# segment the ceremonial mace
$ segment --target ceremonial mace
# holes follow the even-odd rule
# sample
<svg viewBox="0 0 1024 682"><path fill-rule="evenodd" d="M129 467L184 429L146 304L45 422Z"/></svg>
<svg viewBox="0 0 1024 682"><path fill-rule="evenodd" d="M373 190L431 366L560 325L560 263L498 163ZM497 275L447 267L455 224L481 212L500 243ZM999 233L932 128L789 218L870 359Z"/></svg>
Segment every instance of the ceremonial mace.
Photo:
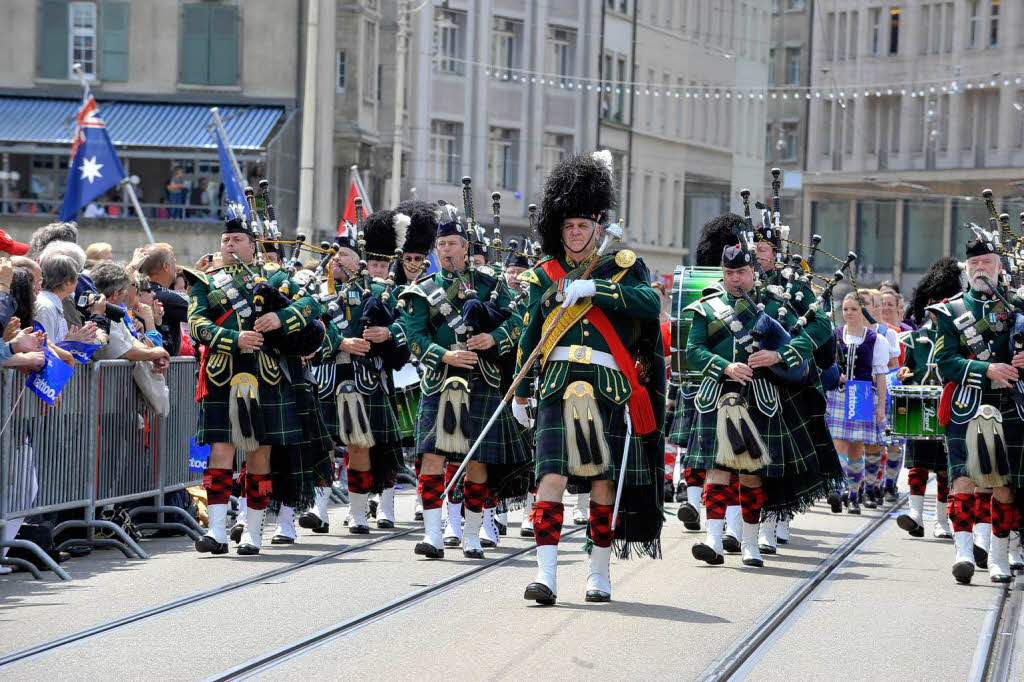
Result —
<svg viewBox="0 0 1024 682"><path fill-rule="evenodd" d="M555 312L555 317L547 332L541 338L528 358L522 363L520 371L513 380L501 402L483 428L446 487L441 497L445 498L456 483L476 451L502 411L514 395L516 389L540 354L546 341L564 315L567 309L560 307ZM611 242L622 240L622 224L611 224L605 228L605 235L602 242L595 255L582 275L577 279L582 280L589 279L593 270Z"/></svg>

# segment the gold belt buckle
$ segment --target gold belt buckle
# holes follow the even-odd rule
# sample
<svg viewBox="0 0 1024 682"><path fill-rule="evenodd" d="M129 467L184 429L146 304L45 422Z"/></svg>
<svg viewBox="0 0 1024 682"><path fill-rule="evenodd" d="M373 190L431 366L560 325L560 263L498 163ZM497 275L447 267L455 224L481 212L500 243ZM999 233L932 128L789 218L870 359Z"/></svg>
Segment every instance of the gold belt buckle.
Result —
<svg viewBox="0 0 1024 682"><path fill-rule="evenodd" d="M592 349L591 347L582 345L570 345L569 352L569 358L570 362L582 364L591 364Z"/></svg>

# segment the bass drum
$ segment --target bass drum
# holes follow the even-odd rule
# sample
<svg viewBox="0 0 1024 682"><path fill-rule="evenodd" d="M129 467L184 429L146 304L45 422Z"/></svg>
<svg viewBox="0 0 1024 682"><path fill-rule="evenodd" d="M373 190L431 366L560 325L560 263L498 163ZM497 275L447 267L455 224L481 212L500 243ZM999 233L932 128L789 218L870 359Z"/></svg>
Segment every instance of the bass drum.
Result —
<svg viewBox="0 0 1024 682"><path fill-rule="evenodd" d="M679 384L687 380L700 380L699 368L692 368L686 361L685 352L689 332L691 327L693 312L684 310L690 305L715 289L722 278L722 271L720 267L704 267L684 265L677 266L674 272L670 303L670 377L672 382Z"/></svg>

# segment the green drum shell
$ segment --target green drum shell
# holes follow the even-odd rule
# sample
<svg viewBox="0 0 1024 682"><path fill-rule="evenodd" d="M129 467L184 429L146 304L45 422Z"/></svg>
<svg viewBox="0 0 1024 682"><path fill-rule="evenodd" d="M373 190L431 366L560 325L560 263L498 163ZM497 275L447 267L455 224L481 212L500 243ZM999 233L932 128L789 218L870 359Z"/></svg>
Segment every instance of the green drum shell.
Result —
<svg viewBox="0 0 1024 682"><path fill-rule="evenodd" d="M677 383L687 379L700 379L699 369L690 366L685 357L685 351L689 332L692 323L693 311L685 311L686 307L696 302L705 295L705 290L714 287L722 278L722 271L720 267L703 267L686 265L675 267L670 302L670 360L671 380Z"/></svg>
<svg viewBox="0 0 1024 682"><path fill-rule="evenodd" d="M945 438L945 427L938 422L938 410L942 389L938 386L922 386L916 385L902 386L898 385L891 388L892 413L890 418L891 432L894 437L910 440L940 440Z"/></svg>
<svg viewBox="0 0 1024 682"><path fill-rule="evenodd" d="M421 388L418 384L395 389L395 396L396 410L400 434L404 438L415 438L417 417L421 395Z"/></svg>

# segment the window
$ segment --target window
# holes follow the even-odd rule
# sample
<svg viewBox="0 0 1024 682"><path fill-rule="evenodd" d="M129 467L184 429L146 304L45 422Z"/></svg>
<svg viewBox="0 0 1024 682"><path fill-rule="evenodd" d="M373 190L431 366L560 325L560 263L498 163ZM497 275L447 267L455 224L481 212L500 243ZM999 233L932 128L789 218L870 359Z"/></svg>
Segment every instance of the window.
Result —
<svg viewBox="0 0 1024 682"><path fill-rule="evenodd" d="M968 21L967 32L967 48L977 48L979 44L981 25L980 6L979 8L980 0L968 0L967 5Z"/></svg>
<svg viewBox="0 0 1024 682"><path fill-rule="evenodd" d="M950 2L945 3L944 28L943 32L944 36L944 51L948 53L953 51L953 30L954 4Z"/></svg>
<svg viewBox="0 0 1024 682"><path fill-rule="evenodd" d="M908 201L904 202L903 225L903 266L905 271L916 272L923 272L943 256L944 247L942 238L944 211L943 201L934 201L927 202L916 202ZM959 241L965 241L962 237Z"/></svg>
<svg viewBox="0 0 1024 682"><path fill-rule="evenodd" d="M800 11L804 9L804 0L786 0L786 7L787 11Z"/></svg>
<svg viewBox="0 0 1024 682"><path fill-rule="evenodd" d="M831 141L833 109L832 102L826 100L823 104L822 122L823 124L820 128L821 132L820 145L823 157L831 155L832 149Z"/></svg>
<svg viewBox="0 0 1024 682"><path fill-rule="evenodd" d="M900 8L892 8L890 11L889 55L898 55L900 17L901 13Z"/></svg>
<svg viewBox="0 0 1024 682"><path fill-rule="evenodd" d="M649 96L644 98L646 112L645 123L648 130L653 129L654 121L654 114L655 110L653 97ZM648 69L646 82L649 85L655 82L655 74L653 69Z"/></svg>
<svg viewBox="0 0 1024 682"><path fill-rule="evenodd" d="M619 0L619 11L624 14L628 14L629 8L629 0Z"/></svg>
<svg viewBox="0 0 1024 682"><path fill-rule="evenodd" d="M857 47L859 39L859 35L858 31L859 25L859 12L855 10L850 12L850 27L849 50L849 59L856 59L858 52Z"/></svg>
<svg viewBox="0 0 1024 682"><path fill-rule="evenodd" d="M574 76L575 64L575 52L576 34L573 30L551 26L548 30L548 70L561 76L560 84L569 85L569 77Z"/></svg>
<svg viewBox="0 0 1024 682"><path fill-rule="evenodd" d="M775 62L776 52L774 48L769 49L768 66L768 84L775 84Z"/></svg>
<svg viewBox="0 0 1024 682"><path fill-rule="evenodd" d="M543 163L544 175L545 179L557 163L563 160L571 154L573 150L573 136L564 134L559 134L546 132L544 134Z"/></svg>
<svg viewBox="0 0 1024 682"><path fill-rule="evenodd" d="M766 123L765 144L765 161L770 162L774 160L775 152L775 146L776 140L774 139L773 124L771 123Z"/></svg>
<svg viewBox="0 0 1024 682"><path fill-rule="evenodd" d="M877 56L881 54L882 42L881 8L871 8L869 11L869 17L871 36L871 54Z"/></svg>
<svg viewBox="0 0 1024 682"><path fill-rule="evenodd" d="M844 153L849 154L853 154L854 138L854 114L855 102L851 101L846 101L841 115L843 116L843 133Z"/></svg>
<svg viewBox="0 0 1024 682"><path fill-rule="evenodd" d="M892 153L897 154L900 148L900 137L901 101L899 97L887 98L887 114L889 117L889 126L890 135L889 148Z"/></svg>
<svg viewBox="0 0 1024 682"><path fill-rule="evenodd" d="M649 214L653 213L653 205L651 195L653 191L653 176L647 173L644 177L643 204L643 209L645 213L641 227L641 237L644 242L653 242L650 234L654 232L655 228L651 223L653 223L653 217Z"/></svg>
<svg viewBox="0 0 1024 682"><path fill-rule="evenodd" d="M825 56L826 61L832 61L835 57L833 52L836 41L835 33L836 27L836 12L828 12L826 19L825 40L824 42L827 49Z"/></svg>
<svg viewBox="0 0 1024 682"><path fill-rule="evenodd" d="M857 219L856 250L859 256L858 261L869 265L876 271L890 272L893 268L896 214L897 202L892 200L863 200L857 202Z"/></svg>
<svg viewBox="0 0 1024 682"><path fill-rule="evenodd" d="M999 0L992 0L991 5L990 23L989 42L989 47L993 47L997 45L998 39L998 19L1000 4Z"/></svg>
<svg viewBox="0 0 1024 682"><path fill-rule="evenodd" d="M779 0L772 0L771 7L771 9L774 14L778 14L780 9L780 5Z"/></svg>
<svg viewBox="0 0 1024 682"><path fill-rule="evenodd" d="M670 74L664 73L662 80L662 89L661 93L662 99L662 112L661 129L663 133L667 134L669 130L670 108L671 100L670 91Z"/></svg>
<svg viewBox="0 0 1024 682"><path fill-rule="evenodd" d="M811 201L811 233L822 235L822 241L820 245L822 251L836 254L847 253L848 243L850 204L848 200Z"/></svg>
<svg viewBox="0 0 1024 682"><path fill-rule="evenodd" d="M929 28L929 23L931 14L931 7L928 5L922 5L920 9L921 11L921 19L919 35L919 42L920 44L919 53L923 55L928 53L929 45L929 38L932 32Z"/></svg>
<svg viewBox="0 0 1024 682"><path fill-rule="evenodd" d="M465 73L463 54L463 28L465 20L465 13L437 8L435 12L435 22L433 28L433 48L436 56L435 63L435 71L448 74L461 75Z"/></svg>
<svg viewBox="0 0 1024 682"><path fill-rule="evenodd" d="M988 127L989 145L991 149L998 149L1000 140L999 134L1000 96L999 91L993 91L988 93L987 102L988 111L990 118Z"/></svg>
<svg viewBox="0 0 1024 682"><path fill-rule="evenodd" d="M462 124L444 121L433 120L431 124L431 157L429 161L429 178L433 183L458 184L460 176Z"/></svg>
<svg viewBox="0 0 1024 682"><path fill-rule="evenodd" d="M625 92L626 72L626 58L620 55L617 59L617 82L615 85L615 110L614 117L616 121L622 122L625 117Z"/></svg>
<svg viewBox="0 0 1024 682"><path fill-rule="evenodd" d="M931 128L931 119L935 114L933 102L926 102L924 97L918 97L914 99L913 111L914 109L913 119L917 125L913 125L912 134L912 151L916 153L921 153L924 149L924 141L926 132Z"/></svg>
<svg viewBox="0 0 1024 682"><path fill-rule="evenodd" d="M682 204L683 196L681 180L676 179L673 185L673 217L669 225L669 233L668 246L677 247L684 243L680 239L680 233L684 220Z"/></svg>
<svg viewBox="0 0 1024 682"><path fill-rule="evenodd" d="M336 93L344 93L346 90L346 52L343 50L338 50L336 54Z"/></svg>
<svg viewBox="0 0 1024 682"><path fill-rule="evenodd" d="M785 56L786 62L785 66L786 70L786 83L792 85L799 84L801 75L801 52L800 48L786 48Z"/></svg>
<svg viewBox="0 0 1024 682"><path fill-rule="evenodd" d="M681 95L684 87L684 83L682 78L677 78L677 82L676 85L678 97L675 97L676 101L677 112L675 134L677 138L681 138L683 129L683 99Z"/></svg>
<svg viewBox="0 0 1024 682"><path fill-rule="evenodd" d="M364 20L365 42L365 52L363 56L363 70L361 86L363 99L371 102L377 100L378 61L377 38L377 24L369 20Z"/></svg>
<svg viewBox="0 0 1024 682"><path fill-rule="evenodd" d="M948 150L949 130L949 117L950 95L946 94L941 96L939 100L939 106L937 114L939 145L939 149L944 152Z"/></svg>
<svg viewBox="0 0 1024 682"><path fill-rule="evenodd" d="M881 108L878 99L872 98L863 100L867 110L866 131L866 152L870 154L877 154L879 131L881 130L880 119ZM882 146L886 142L883 139Z"/></svg>
<svg viewBox="0 0 1024 682"><path fill-rule="evenodd" d="M494 17L492 23L492 36L490 60L491 64L508 71L520 68L521 58L523 26L522 22L502 18ZM511 73L500 73L498 78L509 80Z"/></svg>
<svg viewBox="0 0 1024 682"><path fill-rule="evenodd" d="M180 81L185 84L208 85L237 85L239 78L239 7L235 5L225 5L205 3L190 3L182 5L182 25L180 57Z"/></svg>
<svg viewBox="0 0 1024 682"><path fill-rule="evenodd" d="M489 134L488 177L490 187L501 189L515 189L518 184L518 148L519 130L491 127Z"/></svg>
<svg viewBox="0 0 1024 682"><path fill-rule="evenodd" d="M673 24L673 18L674 0L668 0L666 3L666 7L664 17L664 22L665 26L671 28Z"/></svg>
<svg viewBox="0 0 1024 682"><path fill-rule="evenodd" d="M602 119L607 120L613 118L613 90L614 86L613 82L614 78L613 66L614 58L611 53L605 53L602 60L602 73L603 81L601 85L600 112Z"/></svg>
<svg viewBox="0 0 1024 682"><path fill-rule="evenodd" d="M847 25L848 16L846 12L840 12L838 19L838 34L837 38L838 44L838 60L845 60L847 56L848 32L848 23Z"/></svg>
<svg viewBox="0 0 1024 682"><path fill-rule="evenodd" d="M799 126L796 122L788 122L782 124L781 129L779 159L785 161L793 161L797 159L798 134Z"/></svg>
<svg viewBox="0 0 1024 682"><path fill-rule="evenodd" d="M96 48L97 30L97 17L96 4L92 2L72 2L69 6L69 23L70 29L68 34L70 62L68 69L68 78L74 78L71 66L76 63L81 64L83 72L87 79L93 80L97 74L97 52Z"/></svg>

